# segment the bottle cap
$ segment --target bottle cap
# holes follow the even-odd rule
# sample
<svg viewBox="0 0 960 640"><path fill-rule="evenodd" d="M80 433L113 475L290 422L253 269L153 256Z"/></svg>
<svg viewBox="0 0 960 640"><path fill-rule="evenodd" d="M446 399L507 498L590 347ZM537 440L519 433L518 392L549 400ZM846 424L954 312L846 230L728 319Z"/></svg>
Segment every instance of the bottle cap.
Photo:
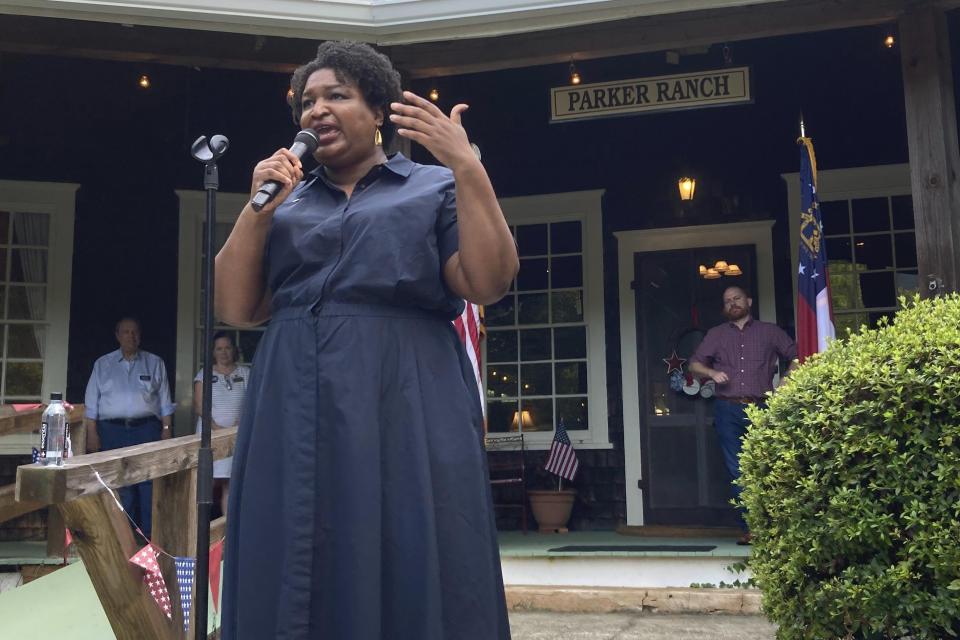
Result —
<svg viewBox="0 0 960 640"><path fill-rule="evenodd" d="M62 392L51 392L50 397L51 400L58 400L62 401Z"/></svg>

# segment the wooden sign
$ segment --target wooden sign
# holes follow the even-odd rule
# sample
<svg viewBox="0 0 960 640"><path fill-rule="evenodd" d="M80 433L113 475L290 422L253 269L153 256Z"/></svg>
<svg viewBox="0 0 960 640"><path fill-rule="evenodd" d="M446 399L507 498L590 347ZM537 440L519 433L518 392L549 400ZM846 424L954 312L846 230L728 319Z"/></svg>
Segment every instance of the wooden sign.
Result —
<svg viewBox="0 0 960 640"><path fill-rule="evenodd" d="M615 81L613 82L551 88L551 122L617 116L666 110L700 108L753 102L750 73L750 67L738 67L707 71Z"/></svg>

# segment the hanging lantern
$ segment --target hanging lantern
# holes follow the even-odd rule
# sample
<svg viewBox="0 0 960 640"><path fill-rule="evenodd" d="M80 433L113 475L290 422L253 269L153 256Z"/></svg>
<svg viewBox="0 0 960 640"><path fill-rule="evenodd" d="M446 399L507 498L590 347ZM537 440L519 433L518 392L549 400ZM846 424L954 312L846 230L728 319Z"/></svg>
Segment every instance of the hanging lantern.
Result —
<svg viewBox="0 0 960 640"><path fill-rule="evenodd" d="M730 264L725 272L725 276L735 276L742 275L742 272L738 265L734 264Z"/></svg>
<svg viewBox="0 0 960 640"><path fill-rule="evenodd" d="M694 195L696 182L694 178L688 177L683 177L679 179L678 184L681 200L687 201L693 199Z"/></svg>
<svg viewBox="0 0 960 640"><path fill-rule="evenodd" d="M723 260L719 260L714 264L714 269L722 274L728 270L728 264Z"/></svg>

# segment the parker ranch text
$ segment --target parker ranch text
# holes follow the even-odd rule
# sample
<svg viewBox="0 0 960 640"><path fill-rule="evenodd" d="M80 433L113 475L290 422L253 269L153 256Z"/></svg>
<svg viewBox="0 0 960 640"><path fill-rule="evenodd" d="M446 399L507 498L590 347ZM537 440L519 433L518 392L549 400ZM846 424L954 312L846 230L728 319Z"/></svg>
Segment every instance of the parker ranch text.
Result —
<svg viewBox="0 0 960 640"><path fill-rule="evenodd" d="M578 86L551 88L552 108L551 119L555 121L582 118L590 118L658 110L712 106L748 102L752 101L748 66L731 69L627 80Z"/></svg>

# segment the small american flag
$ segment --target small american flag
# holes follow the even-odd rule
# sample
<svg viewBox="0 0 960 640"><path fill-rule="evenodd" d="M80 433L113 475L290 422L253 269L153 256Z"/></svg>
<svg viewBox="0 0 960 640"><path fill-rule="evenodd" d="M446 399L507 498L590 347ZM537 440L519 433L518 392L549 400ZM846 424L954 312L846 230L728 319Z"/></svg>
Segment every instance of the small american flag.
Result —
<svg viewBox="0 0 960 640"><path fill-rule="evenodd" d="M483 409L485 414L485 402L483 402L483 388L481 370L481 349L480 342L485 333L483 325L483 310L481 306L465 301L465 307L461 315L452 321L464 345L471 363Z"/></svg>
<svg viewBox="0 0 960 640"><path fill-rule="evenodd" d="M32 447L32 462L35 463L39 462L42 456L40 450L35 447Z"/></svg>
<svg viewBox="0 0 960 640"><path fill-rule="evenodd" d="M546 461L544 465L545 470L568 480L572 481L578 471L579 463L575 452L564 426L562 417L558 423L552 444Z"/></svg>

